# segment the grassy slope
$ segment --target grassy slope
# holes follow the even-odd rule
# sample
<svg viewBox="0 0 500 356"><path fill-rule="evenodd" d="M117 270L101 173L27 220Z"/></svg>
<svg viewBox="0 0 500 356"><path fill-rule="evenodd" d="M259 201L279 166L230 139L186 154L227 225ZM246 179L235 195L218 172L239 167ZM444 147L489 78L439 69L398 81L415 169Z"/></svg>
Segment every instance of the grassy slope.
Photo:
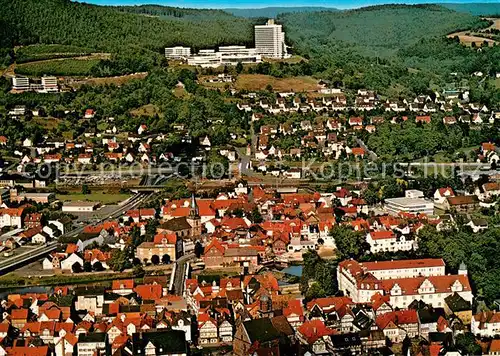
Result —
<svg viewBox="0 0 500 356"><path fill-rule="evenodd" d="M18 74L39 77L46 74L55 75L61 75L84 76L89 75L93 66L97 65L101 61L98 59L77 59L70 58L66 59L61 59L47 60L36 62L32 62L20 64L17 65L15 71Z"/></svg>
<svg viewBox="0 0 500 356"><path fill-rule="evenodd" d="M412 44L425 37L442 36L455 30L465 28L478 23L479 19L473 15L455 12L438 6L423 6L389 5L364 8L356 10L341 12L292 13L280 15L280 19L284 22L288 37L300 50L328 45L329 42L343 42L365 55L389 56L399 49Z"/></svg>

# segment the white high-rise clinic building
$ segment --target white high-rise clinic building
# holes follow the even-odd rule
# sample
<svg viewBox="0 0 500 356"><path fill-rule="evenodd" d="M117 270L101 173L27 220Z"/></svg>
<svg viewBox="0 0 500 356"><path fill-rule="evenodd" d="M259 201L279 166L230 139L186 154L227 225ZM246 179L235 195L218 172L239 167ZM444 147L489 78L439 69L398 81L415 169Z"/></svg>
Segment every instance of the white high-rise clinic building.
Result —
<svg viewBox="0 0 500 356"><path fill-rule="evenodd" d="M286 44L285 43L285 34L282 30L282 25L275 24L273 19L269 19L265 25L255 25L255 46L258 54L262 55L263 57L274 58L284 58L288 57Z"/></svg>

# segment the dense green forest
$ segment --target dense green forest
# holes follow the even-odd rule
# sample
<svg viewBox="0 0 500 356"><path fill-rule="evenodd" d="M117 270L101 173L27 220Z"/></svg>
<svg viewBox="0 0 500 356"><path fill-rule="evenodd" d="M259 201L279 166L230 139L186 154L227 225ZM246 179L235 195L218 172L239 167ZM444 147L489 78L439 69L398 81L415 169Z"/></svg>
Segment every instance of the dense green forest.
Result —
<svg viewBox="0 0 500 356"><path fill-rule="evenodd" d="M250 18L273 18L283 13L305 12L306 13L310 12L325 11L341 11L334 8L325 7L307 6L301 7L275 7L253 8L226 8L223 10L236 16Z"/></svg>
<svg viewBox="0 0 500 356"><path fill-rule="evenodd" d="M361 54L383 57L393 55L400 49L413 44L425 37L442 36L458 29L481 27L481 22L479 18L469 14L455 12L439 6L429 5L385 5L340 12L289 13L280 15L278 19L285 23L285 28L292 43L299 51L313 53L320 53L333 44L337 47L340 41L342 46L347 46Z"/></svg>
<svg viewBox="0 0 500 356"><path fill-rule="evenodd" d="M0 44L2 48L38 43L72 45L86 47L105 52L131 50L135 48L144 48L160 53L165 46L181 44L198 48L227 44L250 44L252 40L252 26L249 21L220 12L220 16L204 16L194 20L192 15L187 19L175 16L160 18L116 11L115 8L76 3L66 0L0 0L0 29Z"/></svg>
<svg viewBox="0 0 500 356"><path fill-rule="evenodd" d="M470 14L455 12L436 5L386 5L339 12L329 11L281 14L278 20L284 24L288 43L292 45L291 51L303 56L309 61L294 65L279 63L259 65L256 72L278 76L311 75L330 80L340 86L352 89L368 87L390 97L407 96L427 92L431 86L439 86L452 80L448 74L455 71L465 77L476 71L491 73L500 72L500 47L485 48L481 51L466 49L453 39L444 38L445 34L460 29L485 27L489 24ZM181 9L159 6L106 7L77 3L66 0L0 0L0 61L5 65L16 59L20 63L36 59L69 57L71 52L107 52L112 54L111 58L89 66L77 66L69 61L65 62L70 74L104 76L146 71L167 65L162 53L166 45L187 45L195 49L226 44L253 44L253 23L258 20L239 18L220 10ZM22 73L35 75L45 70L43 65L20 67ZM21 47L14 53L13 46L43 43L40 50L35 46ZM499 97L489 88L488 100L493 103ZM64 74L62 69L53 74Z"/></svg>
<svg viewBox="0 0 500 356"><path fill-rule="evenodd" d="M234 20L234 17L229 13L223 10L209 9L195 9L174 7L157 5L137 5L135 6L113 6L112 8L118 11L140 14L148 16L158 17L166 19L171 18L178 18L196 20L218 20L225 19Z"/></svg>

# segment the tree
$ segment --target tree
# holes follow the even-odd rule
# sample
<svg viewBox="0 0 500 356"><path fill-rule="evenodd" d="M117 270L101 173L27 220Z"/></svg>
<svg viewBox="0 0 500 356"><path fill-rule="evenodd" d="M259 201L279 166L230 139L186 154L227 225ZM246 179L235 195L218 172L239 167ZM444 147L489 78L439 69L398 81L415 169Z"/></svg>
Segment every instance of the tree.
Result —
<svg viewBox="0 0 500 356"><path fill-rule="evenodd" d="M128 261L126 252L119 249L114 249L111 254L111 258L108 262L108 264L113 271L123 271L126 267Z"/></svg>
<svg viewBox="0 0 500 356"><path fill-rule="evenodd" d="M480 347L472 333L464 333L462 334L458 334L456 337L455 341L456 347L460 350L461 350L464 355L481 355L482 353L481 347Z"/></svg>
<svg viewBox="0 0 500 356"><path fill-rule="evenodd" d="M308 289L306 294L306 298L310 300L316 298L321 298L326 296L326 294L320 283L316 282L315 282L311 284L311 285Z"/></svg>
<svg viewBox="0 0 500 356"><path fill-rule="evenodd" d="M89 261L85 261L83 265L83 268L85 272L91 272L92 270L92 266L90 262Z"/></svg>
<svg viewBox="0 0 500 356"><path fill-rule="evenodd" d="M141 232L139 227L136 225L134 226L133 226L130 232L130 235L133 247L135 247L135 248L141 244L144 240L143 236L141 236Z"/></svg>
<svg viewBox="0 0 500 356"><path fill-rule="evenodd" d="M244 68L242 63L240 62L238 62L235 69L237 70L235 71L239 74L242 73Z"/></svg>
<svg viewBox="0 0 500 356"><path fill-rule="evenodd" d="M162 256L162 260L161 260L163 264L169 264L171 261L171 259L169 255L167 254L165 254Z"/></svg>
<svg viewBox="0 0 500 356"><path fill-rule="evenodd" d="M101 262L97 261L97 263L96 261L92 267L93 270L97 272L104 271L104 268Z"/></svg>
<svg viewBox="0 0 500 356"><path fill-rule="evenodd" d="M263 222L263 219L261 214L258 208L256 207L255 206L252 210L251 215L252 222L258 224Z"/></svg>
<svg viewBox="0 0 500 356"><path fill-rule="evenodd" d="M205 174L207 178L214 179L221 179L229 173L229 160L225 157L219 154L215 151L212 151L208 158L207 163Z"/></svg>
<svg viewBox="0 0 500 356"><path fill-rule="evenodd" d="M133 269L133 273L134 277L143 277L145 274L145 272L142 266L143 265L135 265Z"/></svg>
<svg viewBox="0 0 500 356"><path fill-rule="evenodd" d="M81 189L82 194L87 195L91 193L89 186L87 184L83 184L82 187L82 191Z"/></svg>
<svg viewBox="0 0 500 356"><path fill-rule="evenodd" d="M75 262L72 266L72 272L75 273L81 273L83 270L82 266L79 262Z"/></svg>
<svg viewBox="0 0 500 356"><path fill-rule="evenodd" d="M160 259L158 255L153 255L151 258L151 263L155 265L158 265L160 263Z"/></svg>
<svg viewBox="0 0 500 356"><path fill-rule="evenodd" d="M331 235L334 239L339 257L341 260L351 258L357 259L363 255L368 248L365 238L362 233L355 231L348 227L344 226L336 226L331 230Z"/></svg>
<svg viewBox="0 0 500 356"><path fill-rule="evenodd" d="M204 251L204 249L200 241L196 241L194 249L195 256L199 259L203 253Z"/></svg>

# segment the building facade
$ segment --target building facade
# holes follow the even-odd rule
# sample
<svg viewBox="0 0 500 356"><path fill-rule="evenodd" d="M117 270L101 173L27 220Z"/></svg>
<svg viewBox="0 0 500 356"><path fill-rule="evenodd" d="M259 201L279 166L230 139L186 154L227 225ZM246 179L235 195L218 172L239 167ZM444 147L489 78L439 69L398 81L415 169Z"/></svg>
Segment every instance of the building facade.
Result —
<svg viewBox="0 0 500 356"><path fill-rule="evenodd" d="M285 34L282 30L282 25L275 24L273 19L271 19L264 25L255 25L255 45L257 53L264 57L275 58L283 58L287 57L287 50L285 42Z"/></svg>

